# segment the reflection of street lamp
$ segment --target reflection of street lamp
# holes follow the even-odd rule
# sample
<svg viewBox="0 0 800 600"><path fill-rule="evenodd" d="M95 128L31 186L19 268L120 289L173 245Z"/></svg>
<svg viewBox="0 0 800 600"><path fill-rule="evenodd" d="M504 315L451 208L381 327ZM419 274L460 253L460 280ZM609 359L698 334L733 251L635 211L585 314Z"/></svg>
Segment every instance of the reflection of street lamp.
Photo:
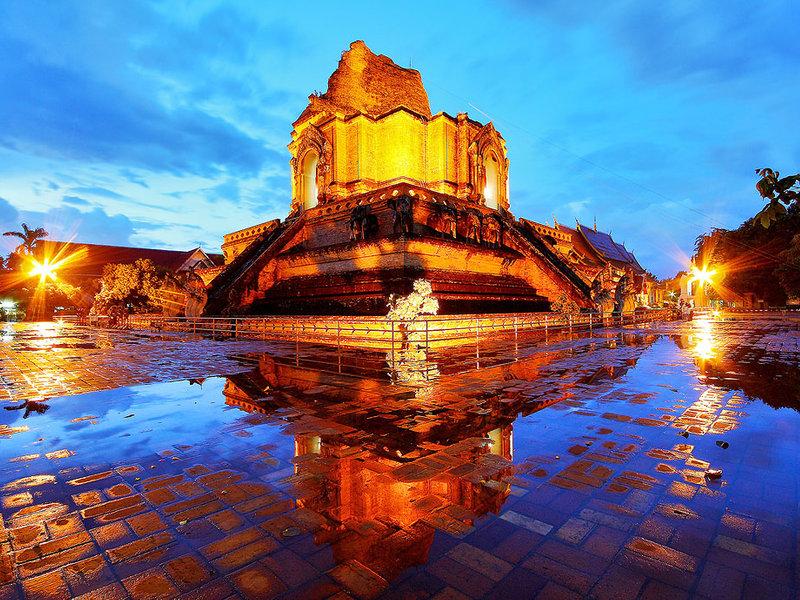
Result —
<svg viewBox="0 0 800 600"><path fill-rule="evenodd" d="M2 320L9 320L13 317L15 320L17 313L17 304L15 300L9 299L4 300L0 301L0 312L2 315Z"/></svg>

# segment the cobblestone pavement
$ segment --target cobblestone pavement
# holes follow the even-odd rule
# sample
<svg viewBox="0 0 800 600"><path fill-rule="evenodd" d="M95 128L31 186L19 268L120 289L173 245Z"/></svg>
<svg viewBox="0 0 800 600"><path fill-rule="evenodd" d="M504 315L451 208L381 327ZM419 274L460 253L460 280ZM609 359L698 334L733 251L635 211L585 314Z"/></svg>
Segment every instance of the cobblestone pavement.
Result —
<svg viewBox="0 0 800 600"><path fill-rule="evenodd" d="M81 393L145 383L228 374L240 367L231 357L240 353L264 348L264 343L244 341L215 341L174 335L132 331L99 330L54 323L16 324L5 323L0 331L0 399L22 400Z"/></svg>
<svg viewBox="0 0 800 600"><path fill-rule="evenodd" d="M800 445L798 334L794 325L771 321L697 321L525 341L494 340L422 357L414 353L382 354L302 344L261 345L110 334L108 352L74 345L99 342L107 334L76 329L63 332L55 360L44 368L24 335L7 334L0 374L16 373L16 383L32 368L60 372L72 357L91 353L68 397L46 397L35 378L9 390L35 402L2 401L0 425L0 598L439 598L795 598L798 590L798 452ZM137 374L153 384L131 386L127 373Z"/></svg>

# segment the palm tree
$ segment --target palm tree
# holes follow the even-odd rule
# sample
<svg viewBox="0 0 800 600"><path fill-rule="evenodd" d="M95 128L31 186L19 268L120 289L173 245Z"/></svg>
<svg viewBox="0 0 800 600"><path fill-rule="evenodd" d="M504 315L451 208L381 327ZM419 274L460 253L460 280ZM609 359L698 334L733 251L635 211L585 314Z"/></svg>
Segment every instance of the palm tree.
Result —
<svg viewBox="0 0 800 600"><path fill-rule="evenodd" d="M8 236L19 237L23 242L13 251L17 253L31 255L34 251L39 241L49 235L47 231L41 227L34 229L29 228L26 223L21 223L22 231L8 231L3 233L4 236Z"/></svg>

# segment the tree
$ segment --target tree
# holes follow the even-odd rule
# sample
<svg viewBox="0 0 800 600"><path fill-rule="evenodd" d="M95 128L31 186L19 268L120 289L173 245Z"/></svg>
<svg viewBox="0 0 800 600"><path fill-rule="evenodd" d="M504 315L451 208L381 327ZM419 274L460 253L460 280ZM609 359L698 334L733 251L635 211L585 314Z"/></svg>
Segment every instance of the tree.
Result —
<svg viewBox="0 0 800 600"><path fill-rule="evenodd" d="M97 314L106 314L112 306L121 306L130 309L134 312L146 312L158 309L158 291L164 283L164 276L149 259L138 259L132 264L109 264L104 267L100 290L95 297L92 311Z"/></svg>
<svg viewBox="0 0 800 600"><path fill-rule="evenodd" d="M50 235L42 226L35 229L30 229L26 223L21 223L22 231L8 231L3 233L4 236L19 237L22 241L13 252L24 255L32 255L34 252L40 240Z"/></svg>
<svg viewBox="0 0 800 600"><path fill-rule="evenodd" d="M761 224L765 228L769 227L771 223L778 220L781 216L786 215L788 207L794 203L800 196L800 173L781 178L780 173L769 168L762 169L756 169L756 173L762 177L756 184L756 188L763 199L767 199L768 203L755 217Z"/></svg>
<svg viewBox="0 0 800 600"><path fill-rule="evenodd" d="M789 298L800 298L800 232L792 238L789 247L778 255L781 263L775 270L775 274L780 284Z"/></svg>
<svg viewBox="0 0 800 600"><path fill-rule="evenodd" d="M800 203L794 201L765 228L758 214L733 230L715 229L698 237L695 249L694 263L717 271L713 286L723 300L739 300L742 295L751 294L773 306L785 304L787 297L795 294L792 280L799 268L791 262L793 241L800 231Z"/></svg>

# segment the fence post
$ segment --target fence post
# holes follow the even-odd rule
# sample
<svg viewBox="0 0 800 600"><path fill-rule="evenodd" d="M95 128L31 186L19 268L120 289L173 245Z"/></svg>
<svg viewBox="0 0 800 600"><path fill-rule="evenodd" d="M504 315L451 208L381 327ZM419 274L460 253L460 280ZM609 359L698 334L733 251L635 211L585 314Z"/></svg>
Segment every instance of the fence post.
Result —
<svg viewBox="0 0 800 600"><path fill-rule="evenodd" d="M573 330L572 324L573 320L573 317L571 313L568 315L569 329L570 335L572 334Z"/></svg>
<svg viewBox="0 0 800 600"><path fill-rule="evenodd" d="M479 337L478 320L476 316L475 323L475 331L476 353L476 358L477 364L475 365L479 368L480 367L479 360L480 362L479 341Z"/></svg>
<svg viewBox="0 0 800 600"><path fill-rule="evenodd" d="M589 314L589 324L590 334L592 333L593 327L593 316L591 312Z"/></svg>
<svg viewBox="0 0 800 600"><path fill-rule="evenodd" d="M394 320L390 320L391 328L391 353L392 367L394 370L395 364L395 324Z"/></svg>
<svg viewBox="0 0 800 600"><path fill-rule="evenodd" d="M337 350L341 351L340 350L340 321L337 317L337 322L336 320L337 326Z"/></svg>
<svg viewBox="0 0 800 600"><path fill-rule="evenodd" d="M517 343L518 339L518 327L517 316L515 313L514 318L514 329L515 339L515 343Z"/></svg>
<svg viewBox="0 0 800 600"><path fill-rule="evenodd" d="M545 315L545 326L546 342L548 338L548 315Z"/></svg>
<svg viewBox="0 0 800 600"><path fill-rule="evenodd" d="M426 317L425 322L425 346L426 350L428 349L429 345L429 321Z"/></svg>

